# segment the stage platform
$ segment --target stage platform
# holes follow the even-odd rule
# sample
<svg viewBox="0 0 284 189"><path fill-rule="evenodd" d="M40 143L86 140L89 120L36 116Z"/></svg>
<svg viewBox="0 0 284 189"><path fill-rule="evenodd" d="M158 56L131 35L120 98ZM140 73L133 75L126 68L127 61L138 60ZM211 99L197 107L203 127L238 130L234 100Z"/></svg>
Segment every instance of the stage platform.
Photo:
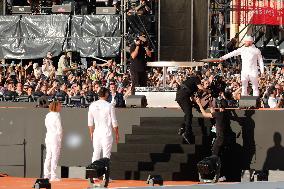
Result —
<svg viewBox="0 0 284 189"><path fill-rule="evenodd" d="M225 183L207 184L199 184L198 182L184 181L165 181L163 188L170 189L241 189L249 189L253 188L264 189L279 189L284 188L284 182L261 182L239 183L229 183L223 182ZM36 179L37 178L30 178L8 177L2 177L0 180L0 189L31 189ZM51 189L87 189L89 185L87 180L79 179L62 179L61 181L55 182L51 182ZM152 189L157 188L162 188L156 184L154 187L147 185L145 181L129 180L114 180L109 184L109 188L124 188L143 189L150 188Z"/></svg>
<svg viewBox="0 0 284 189"><path fill-rule="evenodd" d="M0 178L0 189L31 189L36 180L36 178L30 178L10 177L4 177ZM61 181L55 182L51 182L51 188L54 189L87 189L89 186L88 180L80 179L73 179L67 178L69 179L62 179ZM147 181L129 180L114 180L109 184L109 188L126 188L130 187L132 188L141 187L145 187L150 186L145 182ZM198 182L184 181L165 181L164 184L166 186L180 186L178 185L186 186L190 186L198 184Z"/></svg>

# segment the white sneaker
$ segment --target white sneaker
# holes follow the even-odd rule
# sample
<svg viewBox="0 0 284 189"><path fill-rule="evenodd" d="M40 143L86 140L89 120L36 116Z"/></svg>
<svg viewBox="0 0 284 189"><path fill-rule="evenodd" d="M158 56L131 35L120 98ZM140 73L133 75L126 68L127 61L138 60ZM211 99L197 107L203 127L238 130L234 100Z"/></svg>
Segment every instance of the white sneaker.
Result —
<svg viewBox="0 0 284 189"><path fill-rule="evenodd" d="M218 180L219 182L223 182L226 181L226 177L224 176L220 177Z"/></svg>
<svg viewBox="0 0 284 189"><path fill-rule="evenodd" d="M45 176L42 178L47 179L51 180L50 179L50 176Z"/></svg>
<svg viewBox="0 0 284 189"><path fill-rule="evenodd" d="M57 182L61 180L62 179L60 179L56 177L55 178L51 178L50 181L53 182Z"/></svg>

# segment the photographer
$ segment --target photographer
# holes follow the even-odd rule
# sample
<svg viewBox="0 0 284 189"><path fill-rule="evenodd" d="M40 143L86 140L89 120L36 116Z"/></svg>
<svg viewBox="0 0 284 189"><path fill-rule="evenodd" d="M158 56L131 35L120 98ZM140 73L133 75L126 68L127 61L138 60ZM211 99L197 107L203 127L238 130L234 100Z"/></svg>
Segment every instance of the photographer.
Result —
<svg viewBox="0 0 284 189"><path fill-rule="evenodd" d="M145 87L147 84L146 65L147 63L147 57L151 57L151 52L148 47L146 42L146 38L142 36L140 36L133 42L135 43L131 45L130 50L131 57L130 62L130 69L132 85L132 94L135 94L135 87Z"/></svg>
<svg viewBox="0 0 284 189"><path fill-rule="evenodd" d="M192 108L194 104L193 100L195 93L199 90L201 90L205 92L210 93L210 89L205 89L201 84L201 80L202 76L201 72L196 72L196 75L191 76L189 77L184 81L183 81L177 91L176 96L176 100L179 105L183 111L185 115L184 118L184 124L182 128L180 129L179 134L181 134L187 143L194 143L193 138L194 136L192 130L192 116L193 118L192 112Z"/></svg>

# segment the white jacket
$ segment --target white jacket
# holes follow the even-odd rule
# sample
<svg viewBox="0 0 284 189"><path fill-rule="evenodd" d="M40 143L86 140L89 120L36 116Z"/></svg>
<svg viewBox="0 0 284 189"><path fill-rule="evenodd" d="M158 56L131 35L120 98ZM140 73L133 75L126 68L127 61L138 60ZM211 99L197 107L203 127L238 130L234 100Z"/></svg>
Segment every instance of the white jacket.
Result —
<svg viewBox="0 0 284 189"><path fill-rule="evenodd" d="M241 55L242 61L242 74L256 76L258 76L258 72L257 61L259 64L261 74L262 73L264 73L264 66L263 59L261 53L261 51L253 45L252 46L246 47L244 46L240 48L236 49L236 50L221 57L223 59L227 59L232 57Z"/></svg>
<svg viewBox="0 0 284 189"><path fill-rule="evenodd" d="M49 112L46 116L45 120L45 124L47 131L45 141L46 143L50 143L54 144L61 143L62 137L62 131L61 118L59 113L57 112Z"/></svg>
<svg viewBox="0 0 284 189"><path fill-rule="evenodd" d="M116 117L114 108L112 104L104 100L99 100L94 102L89 106L88 117L88 126L95 126L94 135L99 136L105 137L108 136L112 136L112 130L113 128L118 126L118 123Z"/></svg>

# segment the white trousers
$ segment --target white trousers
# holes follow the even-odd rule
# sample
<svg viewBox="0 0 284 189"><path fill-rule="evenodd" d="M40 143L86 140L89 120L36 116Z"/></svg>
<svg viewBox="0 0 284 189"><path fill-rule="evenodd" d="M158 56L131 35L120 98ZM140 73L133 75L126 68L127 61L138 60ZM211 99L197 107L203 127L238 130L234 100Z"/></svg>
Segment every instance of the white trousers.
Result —
<svg viewBox="0 0 284 189"><path fill-rule="evenodd" d="M44 178L56 178L56 173L55 173L57 166L57 165L59 158L61 147L61 142L57 142L59 143L46 143L46 156L44 164Z"/></svg>
<svg viewBox="0 0 284 189"><path fill-rule="evenodd" d="M110 159L112 146L113 140L112 134L111 136L101 136L94 134L93 137L93 151L92 162L93 162L100 159L101 157L101 151L102 153L102 157L105 158L105 157Z"/></svg>
<svg viewBox="0 0 284 189"><path fill-rule="evenodd" d="M252 85L253 92L253 96L259 96L259 92L258 77L257 75L254 75L242 73L241 76L242 87L242 91L241 95L244 96L248 96L248 89L247 91L248 86L248 82L250 81Z"/></svg>

